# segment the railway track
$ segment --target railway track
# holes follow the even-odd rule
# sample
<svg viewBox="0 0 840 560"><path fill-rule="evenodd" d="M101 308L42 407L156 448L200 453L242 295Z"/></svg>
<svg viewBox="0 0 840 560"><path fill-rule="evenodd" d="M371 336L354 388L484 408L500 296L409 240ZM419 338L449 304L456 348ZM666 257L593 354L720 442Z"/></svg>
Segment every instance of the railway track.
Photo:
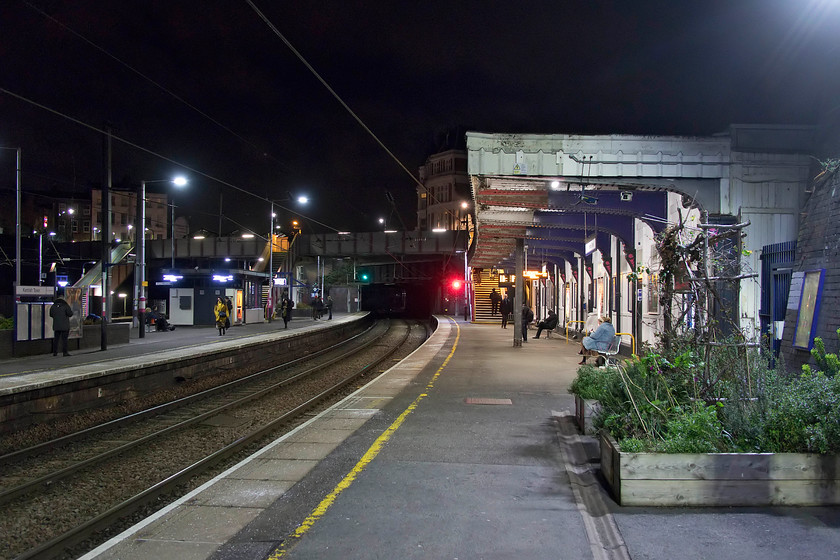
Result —
<svg viewBox="0 0 840 560"><path fill-rule="evenodd" d="M406 355L427 337L425 327L401 322L379 322L363 333L340 344L201 393L115 420L106 424L0 457L0 502L6 513L0 524L4 532L14 537L0 556L22 558L53 558L108 529L165 496L183 494L198 476L266 437L278 437L284 427L290 428L301 422L304 414L323 403L340 397L347 387L396 357ZM10 525L10 517L17 519L15 532Z"/></svg>

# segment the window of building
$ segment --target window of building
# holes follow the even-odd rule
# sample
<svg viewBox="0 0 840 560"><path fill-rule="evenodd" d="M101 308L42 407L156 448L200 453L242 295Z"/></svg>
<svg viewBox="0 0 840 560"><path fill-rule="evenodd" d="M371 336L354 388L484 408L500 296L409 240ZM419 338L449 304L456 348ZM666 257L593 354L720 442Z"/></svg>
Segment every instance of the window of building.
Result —
<svg viewBox="0 0 840 560"><path fill-rule="evenodd" d="M90 221L87 220L83 222L83 233L90 233L90 230L91 226Z"/></svg>
<svg viewBox="0 0 840 560"><path fill-rule="evenodd" d="M83 215L86 216L90 216L91 212L91 210L89 206L85 206L83 209Z"/></svg>
<svg viewBox="0 0 840 560"><path fill-rule="evenodd" d="M78 233L78 223L75 221L72 222L71 231L74 233Z"/></svg>

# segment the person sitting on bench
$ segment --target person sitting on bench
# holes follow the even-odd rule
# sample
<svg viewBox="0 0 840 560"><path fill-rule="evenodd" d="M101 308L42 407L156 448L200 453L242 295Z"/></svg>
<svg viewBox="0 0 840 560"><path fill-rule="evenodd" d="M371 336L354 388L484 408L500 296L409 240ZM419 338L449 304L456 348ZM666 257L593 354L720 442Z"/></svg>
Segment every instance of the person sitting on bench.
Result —
<svg viewBox="0 0 840 560"><path fill-rule="evenodd" d="M605 351L609 349L611 343L615 338L615 330L611 322L611 318L607 316L601 316L599 320L600 325L590 336L584 337L581 343L581 348L579 352L582 356L582 360L578 364L583 366L586 362L587 356L596 354L600 351Z"/></svg>
<svg viewBox="0 0 840 560"><path fill-rule="evenodd" d="M175 330L175 327L169 324L164 315L158 312L157 307L154 307L152 310L146 309L146 321L151 325L154 320L155 330L158 331L170 331Z"/></svg>
<svg viewBox="0 0 840 560"><path fill-rule="evenodd" d="M548 316L537 324L537 330L536 334L534 338L539 340L541 332L545 329L549 331L553 330L557 326L558 322L558 317L553 310L548 310Z"/></svg>

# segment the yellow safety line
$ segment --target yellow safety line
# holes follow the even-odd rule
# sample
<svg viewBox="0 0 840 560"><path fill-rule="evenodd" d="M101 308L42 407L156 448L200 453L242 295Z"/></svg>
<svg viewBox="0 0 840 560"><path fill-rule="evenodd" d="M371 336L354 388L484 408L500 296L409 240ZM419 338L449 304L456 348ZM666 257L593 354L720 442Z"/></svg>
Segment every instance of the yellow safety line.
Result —
<svg viewBox="0 0 840 560"><path fill-rule="evenodd" d="M409 414L415 410L422 399L429 395L427 391L433 388L435 382L449 362L456 350L460 336L460 329L457 322L453 321L456 327L456 339L451 351L423 391L376 440L354 467L322 501L290 536L268 556L266 560L276 560L283 557L294 544L322 517L333 504L340 494L349 487L363 470L378 454L394 433L402 424Z"/></svg>

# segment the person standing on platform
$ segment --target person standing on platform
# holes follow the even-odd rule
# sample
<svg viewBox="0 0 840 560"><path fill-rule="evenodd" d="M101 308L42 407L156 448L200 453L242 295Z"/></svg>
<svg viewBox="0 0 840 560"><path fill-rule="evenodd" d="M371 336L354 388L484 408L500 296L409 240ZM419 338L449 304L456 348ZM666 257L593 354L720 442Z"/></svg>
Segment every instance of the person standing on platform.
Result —
<svg viewBox="0 0 840 560"><path fill-rule="evenodd" d="M284 293L281 303L281 316L284 322L284 328L288 328L288 322L291 320L292 312L294 305L293 301Z"/></svg>
<svg viewBox="0 0 840 560"><path fill-rule="evenodd" d="M530 324L534 319L534 314L532 310L528 305L527 302L523 302L522 307L522 336L523 342L527 342L527 336L528 328Z"/></svg>
<svg viewBox="0 0 840 560"><path fill-rule="evenodd" d="M501 325L505 330L507 325L509 316L512 313L513 309L512 303L507 293L502 300L499 308L501 313L502 321Z"/></svg>
<svg viewBox="0 0 840 560"><path fill-rule="evenodd" d="M225 303L221 297L217 297L217 302L214 308L215 321L216 327L219 331L219 335L221 336L225 334L226 327L227 321L227 307Z"/></svg>
<svg viewBox="0 0 840 560"><path fill-rule="evenodd" d="M333 305L333 301L331 296L328 296L326 304L326 308L328 312L328 320L330 320L333 318L332 313Z"/></svg>
<svg viewBox="0 0 840 560"><path fill-rule="evenodd" d="M493 288L489 296L491 303L491 315L494 315L499 312L500 308L500 304L502 300L501 294L497 292L495 288Z"/></svg>
<svg viewBox="0 0 840 560"><path fill-rule="evenodd" d="M231 320L233 309L233 305L230 297L225 296L225 305L227 309L226 325L225 329L230 328L231 324Z"/></svg>
<svg viewBox="0 0 840 560"><path fill-rule="evenodd" d="M50 309L49 314L53 321L53 328L54 334L52 347L54 356L56 356L60 345L62 348L63 356L70 356L67 348L70 325L70 319L73 315L73 310L65 300L61 298L57 298Z"/></svg>

